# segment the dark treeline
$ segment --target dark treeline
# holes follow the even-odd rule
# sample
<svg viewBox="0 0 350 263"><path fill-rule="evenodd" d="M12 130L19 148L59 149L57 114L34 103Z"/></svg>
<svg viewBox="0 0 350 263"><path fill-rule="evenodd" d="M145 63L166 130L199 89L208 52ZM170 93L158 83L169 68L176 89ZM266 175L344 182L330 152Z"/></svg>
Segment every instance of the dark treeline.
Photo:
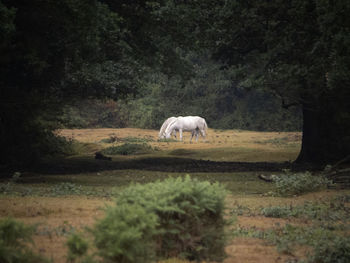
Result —
<svg viewBox="0 0 350 263"><path fill-rule="evenodd" d="M32 163L43 156L64 152L64 141L54 135L53 130L63 126L72 125L74 116L86 122L80 115L68 112L83 110L82 101L113 100L117 103L111 112L104 111L109 119L114 113L121 125L156 128L166 117L174 115L201 115L207 118L211 127L265 130L294 130L299 129L298 106L302 113L302 148L297 162L327 163L339 160L350 154L350 17L350 1L315 0L271 1L209 0L193 1L171 0L134 1L122 0L0 0L0 142L1 164ZM114 102L102 107L110 107ZM69 105L79 105L75 109Z"/></svg>
<svg viewBox="0 0 350 263"><path fill-rule="evenodd" d="M169 76L159 73L150 74L136 96L128 101L122 100L114 101L110 100L105 102L96 100L80 101L73 105L65 107L62 117L63 127L76 128L109 127L131 127L159 129L165 119L171 116L178 116L199 115L205 117L209 127L219 129L240 129L264 131L301 131L301 114L300 107L293 107L289 109L283 109L280 98L271 92L261 89L249 89L238 86L235 82L233 73L228 69L222 69L220 65L207 58L192 55L186 57L186 62L192 66L192 76L185 82L180 75Z"/></svg>

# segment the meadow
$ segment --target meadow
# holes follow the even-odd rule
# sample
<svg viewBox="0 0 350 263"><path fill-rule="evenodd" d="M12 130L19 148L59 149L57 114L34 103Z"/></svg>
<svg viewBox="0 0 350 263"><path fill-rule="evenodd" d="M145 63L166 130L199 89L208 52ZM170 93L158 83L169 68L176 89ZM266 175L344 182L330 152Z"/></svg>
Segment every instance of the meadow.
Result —
<svg viewBox="0 0 350 263"><path fill-rule="evenodd" d="M11 217L27 224L37 224L33 238L32 250L56 263L67 262L67 249L66 242L69 235L93 226L97 220L103 217L106 206L112 205L115 196L132 183L146 183L167 178L189 175L193 178L222 183L228 191L225 203L225 216L231 223L227 226L228 240L225 250L227 255L223 262L300 262L305 259L311 262L319 262L317 256L325 258L324 254L339 253L349 233L350 191L339 189L335 186L321 188L312 192L282 196L276 191L277 187L274 183L266 182L257 177L262 174L268 176L273 175L288 176L290 163L297 157L300 148L301 132L258 132L238 130L209 130L206 139L200 138L198 142L189 143L189 134L185 133L184 141L166 140L158 140L158 131L126 128L122 129L66 129L57 131L58 135L66 137L74 147L71 156L61 159L47 160L43 167L14 174L0 182L0 218ZM95 155L98 151L111 158L111 161L95 159ZM177 258L171 258L161 263L184 263L188 261ZM316 248L328 247L325 251ZM140 148L131 147L138 144Z"/></svg>

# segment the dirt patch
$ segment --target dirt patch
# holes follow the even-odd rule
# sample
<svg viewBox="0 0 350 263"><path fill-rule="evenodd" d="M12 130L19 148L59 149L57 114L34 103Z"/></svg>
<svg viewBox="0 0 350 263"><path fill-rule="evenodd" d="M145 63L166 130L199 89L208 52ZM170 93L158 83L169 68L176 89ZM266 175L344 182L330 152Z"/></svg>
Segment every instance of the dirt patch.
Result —
<svg viewBox="0 0 350 263"><path fill-rule="evenodd" d="M33 237L34 243L34 251L35 251L52 260L56 263L65 263L67 251L65 244L68 235L74 231L78 231L82 230L87 226L93 226L96 220L104 215L103 208L113 202L102 199L82 197L73 197L62 197L58 198L50 197L2 197L0 204L0 218L10 216L27 224L38 224L36 233Z"/></svg>
<svg viewBox="0 0 350 263"><path fill-rule="evenodd" d="M253 262L266 263L277 262L275 263L284 262L288 259L292 258L291 256L283 255L277 252L276 247L268 244L264 241L256 238L235 238L231 244L226 247L226 251L228 258L224 260L224 263Z"/></svg>
<svg viewBox="0 0 350 263"><path fill-rule="evenodd" d="M240 227L245 228L253 228L259 230L265 230L273 228L278 228L283 227L287 224L294 225L306 225L307 221L306 220L291 218L284 219L282 218L269 218L262 216L253 216L255 217L247 216L238 216L238 221L237 223Z"/></svg>

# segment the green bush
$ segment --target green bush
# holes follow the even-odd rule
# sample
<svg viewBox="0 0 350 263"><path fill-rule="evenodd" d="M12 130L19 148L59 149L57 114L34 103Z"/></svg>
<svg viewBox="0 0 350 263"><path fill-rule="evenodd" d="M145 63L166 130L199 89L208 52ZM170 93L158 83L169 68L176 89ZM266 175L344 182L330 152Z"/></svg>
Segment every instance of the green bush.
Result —
<svg viewBox="0 0 350 263"><path fill-rule="evenodd" d="M327 186L332 183L328 179L323 176L314 176L308 172L304 172L306 173L288 174L282 176L278 176L272 177L276 187L276 191L277 195L284 196L299 195L304 193L309 192L315 191L327 188Z"/></svg>
<svg viewBox="0 0 350 263"><path fill-rule="evenodd" d="M27 226L20 222L14 220L10 218L7 218L0 221L0 262L5 263L34 263L49 262L40 256L33 253L27 246L28 242L32 243L31 237L35 230L35 227L31 226Z"/></svg>
<svg viewBox="0 0 350 263"><path fill-rule="evenodd" d="M67 258L68 262L73 262L77 260L75 259L81 258L84 256L86 256L89 246L88 242L78 234L74 234L70 236L66 244L68 248L68 254Z"/></svg>
<svg viewBox="0 0 350 263"><path fill-rule="evenodd" d="M139 205L128 205L122 204L112 208L108 208L106 217L99 222L97 224L93 230L93 232L95 239L95 244L99 251L98 254L107 262L134 263L138 262L142 263L151 261L155 255L155 240L152 238L157 235L156 227L158 224L158 219L156 215L148 212L147 210Z"/></svg>
<svg viewBox="0 0 350 263"><path fill-rule="evenodd" d="M162 258L178 256L194 260L208 259L213 260L221 260L224 256L224 247L225 241L224 228L225 222L223 218L224 208L224 200L226 193L222 186L217 183L213 184L192 179L188 177L175 179L170 178L162 182L158 181L144 185L134 185L127 188L117 197L117 207L108 209L106 218L99 222L93 231L96 245L99 250L99 255L108 262L148 262L155 256Z"/></svg>
<svg viewBox="0 0 350 263"><path fill-rule="evenodd" d="M142 154L149 153L153 151L153 149L150 145L146 144L125 143L125 144L118 146L114 146L106 148L101 151L102 154L109 155L123 155Z"/></svg>
<svg viewBox="0 0 350 263"><path fill-rule="evenodd" d="M314 250L312 254L308 259L308 262L313 263L343 263L350 262L350 237L335 236L331 239L319 239L313 244Z"/></svg>

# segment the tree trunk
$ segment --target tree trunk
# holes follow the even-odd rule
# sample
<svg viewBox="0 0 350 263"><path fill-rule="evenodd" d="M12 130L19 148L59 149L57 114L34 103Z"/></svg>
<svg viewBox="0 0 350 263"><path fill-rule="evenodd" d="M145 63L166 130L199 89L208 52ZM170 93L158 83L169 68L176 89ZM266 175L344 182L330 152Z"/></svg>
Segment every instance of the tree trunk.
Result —
<svg viewBox="0 0 350 263"><path fill-rule="evenodd" d="M324 96L316 102L315 101L311 104L303 104L303 128L302 145L300 153L295 163L310 163L323 165L326 164L331 164L341 159L350 154L350 105L349 96L341 96L346 94L333 92L332 95Z"/></svg>

